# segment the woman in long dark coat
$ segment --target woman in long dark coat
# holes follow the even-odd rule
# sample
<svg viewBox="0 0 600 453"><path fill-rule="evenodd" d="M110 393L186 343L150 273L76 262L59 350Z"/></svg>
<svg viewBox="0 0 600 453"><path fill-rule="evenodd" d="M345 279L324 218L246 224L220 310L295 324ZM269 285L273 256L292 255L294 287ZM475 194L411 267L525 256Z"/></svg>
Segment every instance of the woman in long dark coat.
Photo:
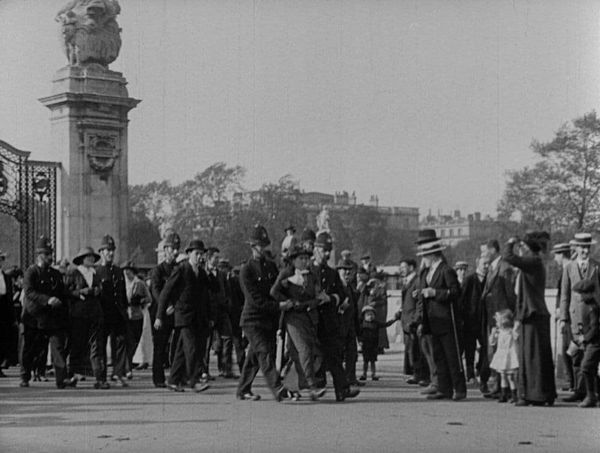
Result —
<svg viewBox="0 0 600 453"><path fill-rule="evenodd" d="M520 366L518 376L518 397L517 406L553 404L556 397L556 393L550 331L550 315L545 302L545 270L540 253L545 250L549 235L544 232L528 233L520 243L520 256L515 254L515 247L519 241L515 238L511 238L508 242L504 258L507 262L520 270L517 279L516 329L519 335L518 348Z"/></svg>

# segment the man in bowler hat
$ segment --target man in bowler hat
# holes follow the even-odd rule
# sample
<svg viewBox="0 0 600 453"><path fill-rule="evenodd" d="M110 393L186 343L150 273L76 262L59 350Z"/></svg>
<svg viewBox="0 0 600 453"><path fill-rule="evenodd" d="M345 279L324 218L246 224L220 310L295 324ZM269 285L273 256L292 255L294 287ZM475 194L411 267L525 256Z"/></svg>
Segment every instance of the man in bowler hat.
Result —
<svg viewBox="0 0 600 453"><path fill-rule="evenodd" d="M204 244L201 240L195 239L190 241L185 251L188 258L177 266L168 279L160 295L154 328L159 331L162 327L162 323L166 316L167 305L174 302L174 326L178 334L178 340L169 379L168 387L177 392L183 392L186 381L193 392L202 392L210 387L205 383L197 383L201 359L203 341L212 325L209 301L207 276L201 264L201 258L205 250Z"/></svg>
<svg viewBox="0 0 600 453"><path fill-rule="evenodd" d="M57 388L75 387L77 383L77 378L68 379L66 359L66 345L68 333L69 317L67 301L68 294L63 282L63 277L58 271L51 267L53 250L52 245L48 238L43 236L36 242L36 262L26 270L24 277L24 301L23 322L24 326L23 343L20 360L21 364L21 387L28 387L34 359L39 350L39 344L49 341Z"/></svg>

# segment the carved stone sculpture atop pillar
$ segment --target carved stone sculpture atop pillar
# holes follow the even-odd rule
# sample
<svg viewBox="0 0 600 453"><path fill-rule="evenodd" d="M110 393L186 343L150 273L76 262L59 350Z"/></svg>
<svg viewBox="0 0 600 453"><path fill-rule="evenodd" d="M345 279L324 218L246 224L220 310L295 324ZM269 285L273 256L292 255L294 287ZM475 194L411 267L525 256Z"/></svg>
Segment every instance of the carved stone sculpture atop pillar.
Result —
<svg viewBox="0 0 600 453"><path fill-rule="evenodd" d="M107 66L117 58L121 44L120 29L115 19L121 10L116 0L73 0L57 13L56 19L61 25L61 32L68 65L58 70L53 79L52 95L39 100L51 110L52 146L63 166L63 172L59 211L61 228L57 242L58 256L72 257L82 247L90 245L95 247L102 236L109 234L116 239L119 258L128 258L127 232L128 228L128 171L127 166L128 148L127 144L128 112L141 101L128 96L127 82L121 73L109 70Z"/></svg>

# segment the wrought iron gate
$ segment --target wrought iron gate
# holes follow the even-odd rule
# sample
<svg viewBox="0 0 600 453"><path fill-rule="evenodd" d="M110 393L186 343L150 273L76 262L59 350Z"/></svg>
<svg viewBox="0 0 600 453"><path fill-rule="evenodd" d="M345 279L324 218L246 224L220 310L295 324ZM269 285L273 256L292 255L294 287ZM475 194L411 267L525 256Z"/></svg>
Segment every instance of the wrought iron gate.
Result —
<svg viewBox="0 0 600 453"><path fill-rule="evenodd" d="M30 152L19 150L5 142L0 140L0 213L7 214L15 218L20 223L20 232L14 232L14 239L19 241L20 264L23 269L34 261L35 241L42 235L49 237L55 247L57 243L57 194L58 182L61 165L55 162L29 161Z"/></svg>

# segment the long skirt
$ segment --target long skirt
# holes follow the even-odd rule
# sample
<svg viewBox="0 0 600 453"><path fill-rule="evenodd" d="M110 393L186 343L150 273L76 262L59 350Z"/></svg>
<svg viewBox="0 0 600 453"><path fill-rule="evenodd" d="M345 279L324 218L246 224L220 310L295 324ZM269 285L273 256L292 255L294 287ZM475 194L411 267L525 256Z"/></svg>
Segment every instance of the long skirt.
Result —
<svg viewBox="0 0 600 453"><path fill-rule="evenodd" d="M557 396L555 383L554 368L551 345L550 316L532 316L521 324L518 348L519 356L519 397L532 402L553 402Z"/></svg>
<svg viewBox="0 0 600 453"><path fill-rule="evenodd" d="M153 360L153 343L151 327L151 319L147 307L144 307L143 312L143 325L141 338L133 358L134 363L142 364L146 363L151 364Z"/></svg>

